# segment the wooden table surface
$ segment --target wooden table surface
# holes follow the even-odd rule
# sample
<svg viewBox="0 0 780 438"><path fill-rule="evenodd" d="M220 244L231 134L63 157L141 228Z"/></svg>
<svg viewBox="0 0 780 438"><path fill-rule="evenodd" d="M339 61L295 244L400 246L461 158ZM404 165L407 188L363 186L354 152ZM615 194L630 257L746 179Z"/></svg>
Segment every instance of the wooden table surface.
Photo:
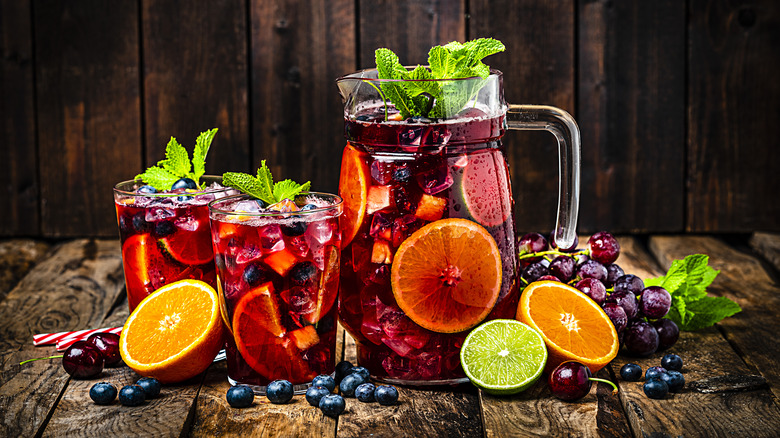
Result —
<svg viewBox="0 0 780 438"><path fill-rule="evenodd" d="M231 409L224 398L228 385L224 362L214 364L203 375L182 384L163 387L161 397L134 408L119 405L99 406L90 401L87 390L98 381L110 381L118 387L133 382L139 377L127 367L107 368L100 378L74 381L64 372L60 360L38 361L19 366L22 360L54 354L54 347L33 347L32 335L36 333L121 325L128 316L118 241L81 239L52 245L15 239L0 244L0 436L339 436L492 437L537 435L554 436L702 436L775 437L780 435L780 374L777 335L780 325L780 289L777 284L780 267L780 236L759 233L752 236L721 238L705 236L651 236L647 238L619 237L623 250L618 263L628 272L646 278L661 275L674 259L693 253L708 253L711 265L722 271L709 290L712 295L726 296L738 302L744 311L706 330L682 333L678 343L669 350L684 358L685 390L657 401L644 396L640 382L623 382L616 373L629 360L645 368L660 364L661 352L642 359L619 356L598 375L616 382L621 390L614 396L607 385L598 383L584 399L571 403L556 400L543 382L514 397L493 397L467 385L430 390L400 388L400 404L388 407L347 399L347 409L337 420L324 416L298 395L289 404L275 405L258 396L252 408ZM355 344L349 335L342 335L337 356L355 362Z"/></svg>

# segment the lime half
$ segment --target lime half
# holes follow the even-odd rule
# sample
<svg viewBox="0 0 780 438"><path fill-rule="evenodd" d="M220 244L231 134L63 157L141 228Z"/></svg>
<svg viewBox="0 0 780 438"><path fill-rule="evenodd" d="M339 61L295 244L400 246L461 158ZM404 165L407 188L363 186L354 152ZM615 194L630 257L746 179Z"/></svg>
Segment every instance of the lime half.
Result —
<svg viewBox="0 0 780 438"><path fill-rule="evenodd" d="M495 319L482 324L473 329L466 338L460 352L460 361L466 374L473 384L491 394L502 395L516 394L532 386L540 377L545 367L548 355L544 340L538 332L529 326L519 321L507 319Z"/></svg>

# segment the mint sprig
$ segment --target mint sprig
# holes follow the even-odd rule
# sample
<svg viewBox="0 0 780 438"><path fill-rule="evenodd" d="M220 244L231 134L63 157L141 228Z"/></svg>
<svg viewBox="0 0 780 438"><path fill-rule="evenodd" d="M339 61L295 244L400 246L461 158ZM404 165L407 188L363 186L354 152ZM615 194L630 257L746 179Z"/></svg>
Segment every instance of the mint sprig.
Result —
<svg viewBox="0 0 780 438"><path fill-rule="evenodd" d="M644 286L661 286L670 293L672 300L671 307L666 317L675 322L681 330L691 331L709 327L720 321L741 311L740 305L725 297L712 297L707 295L706 289L714 280L719 272L708 265L709 256L701 254L688 255L684 260L674 260L670 268L665 276L646 280Z"/></svg>
<svg viewBox="0 0 780 438"><path fill-rule="evenodd" d="M227 172L223 174L223 185L232 187L263 201L268 204L274 204L284 199L292 199L301 192L308 191L311 185L309 181L303 184L299 184L291 180L287 179L274 183L272 173L266 164L266 160L262 160L260 169L258 169L256 178L246 173L234 172Z"/></svg>
<svg viewBox="0 0 780 438"><path fill-rule="evenodd" d="M380 84L384 97L390 100L400 112L403 118L418 116L438 118L447 118L456 114L478 93L490 73L490 68L480 61L490 55L504 51L505 47L500 41L490 38L481 38L464 43L452 42L442 46L436 46L430 49L428 57L429 68L419 65L410 72L400 62L398 56L387 48L376 49L375 58L379 79L387 79L406 80L402 82L385 81ZM447 82L435 80L460 79L464 78L483 78L480 80Z"/></svg>
<svg viewBox="0 0 780 438"><path fill-rule="evenodd" d="M172 185L181 178L191 178L200 188L200 178L204 175L206 158L213 139L219 129L216 128L200 133L196 140L192 161L186 149L173 137L168 142L165 153L165 159L161 160L154 166L147 168L145 172L136 175L135 179L143 181L161 191L170 190Z"/></svg>

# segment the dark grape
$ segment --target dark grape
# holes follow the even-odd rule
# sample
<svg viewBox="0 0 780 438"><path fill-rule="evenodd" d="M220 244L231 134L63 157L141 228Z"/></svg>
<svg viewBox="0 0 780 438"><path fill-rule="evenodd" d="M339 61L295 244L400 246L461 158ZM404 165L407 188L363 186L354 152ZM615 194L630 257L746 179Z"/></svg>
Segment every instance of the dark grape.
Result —
<svg viewBox="0 0 780 438"><path fill-rule="evenodd" d="M597 261L590 259L579 266L578 270L577 272L580 278L594 278L602 282L606 280L608 275L607 269L602 264Z"/></svg>
<svg viewBox="0 0 780 438"><path fill-rule="evenodd" d="M610 264L616 261L620 253L620 246L614 236L607 232L603 231L592 235L588 241L588 245L590 252L590 257L595 260L605 265Z"/></svg>
<svg viewBox="0 0 780 438"><path fill-rule="evenodd" d="M659 340L658 334L654 327L648 322L641 320L634 320L630 322L625 331L624 343L627 349L632 353L642 356L646 356L655 352L658 348Z"/></svg>
<svg viewBox="0 0 780 438"><path fill-rule="evenodd" d="M621 292L613 292L606 298L606 303L614 303L622 307L625 312L627 317L631 319L636 317L638 313L638 304L636 298L632 293L623 291Z"/></svg>
<svg viewBox="0 0 780 438"><path fill-rule="evenodd" d="M579 243L578 236L575 235L573 243L567 248L559 248L555 240L554 232L550 232L549 242L551 247L558 250L562 252L573 252L576 250Z"/></svg>
<svg viewBox="0 0 780 438"><path fill-rule="evenodd" d="M521 276L526 282L531 283L538 280L541 277L549 274L549 269L544 260L532 263L525 268Z"/></svg>
<svg viewBox="0 0 780 438"><path fill-rule="evenodd" d="M611 287L614 285L618 278L624 275L624 271L620 266L615 263L613 263L606 266L608 274L607 279L604 286Z"/></svg>
<svg viewBox="0 0 780 438"><path fill-rule="evenodd" d="M77 379L84 379L94 377L98 375L103 371L104 365L104 358L101 352L95 347L89 344L85 341L77 341L68 348L65 352L62 359L63 367L68 374Z"/></svg>
<svg viewBox="0 0 780 438"><path fill-rule="evenodd" d="M548 250L548 243L544 236L535 232L529 233L522 236L518 242L518 248L520 255L539 252ZM524 267L532 263L537 262L543 258L540 256L538 257L532 257L519 260Z"/></svg>
<svg viewBox="0 0 780 438"><path fill-rule="evenodd" d="M628 322L628 318L625 313L624 309L615 303L606 303L603 307L605 312L612 322L616 330L619 334L623 333L626 327Z"/></svg>
<svg viewBox="0 0 780 438"><path fill-rule="evenodd" d="M657 286L650 286L641 291L639 303L639 310L642 314L651 319L657 319L663 317L669 311L671 303L671 297L668 291L661 287Z"/></svg>
<svg viewBox="0 0 780 438"><path fill-rule="evenodd" d="M87 338L86 342L99 350L103 356L105 362L105 366L112 366L118 364L121 360L119 349L119 335L112 333L94 333Z"/></svg>
<svg viewBox="0 0 780 438"><path fill-rule="evenodd" d="M537 281L552 281L561 282L561 280L557 277L553 275L548 274L541 277L539 277Z"/></svg>
<svg viewBox="0 0 780 438"><path fill-rule="evenodd" d="M653 326L656 328L659 338L659 345L658 350L660 351L669 348L675 344L679 337L679 329L675 323L671 320L666 318L662 318L653 322Z"/></svg>
<svg viewBox="0 0 780 438"><path fill-rule="evenodd" d="M552 260L549 267L549 273L558 278L561 282L566 283L573 278L575 267L575 261L572 257L561 255Z"/></svg>
<svg viewBox="0 0 780 438"><path fill-rule="evenodd" d="M629 274L620 277L616 280L613 287L615 291L624 291L629 292L636 296L638 296L644 288L644 283L640 277L631 274Z"/></svg>
<svg viewBox="0 0 780 438"><path fill-rule="evenodd" d="M604 305L606 298L606 289L602 282L593 278L586 278L576 283L575 287L587 295L600 306Z"/></svg>

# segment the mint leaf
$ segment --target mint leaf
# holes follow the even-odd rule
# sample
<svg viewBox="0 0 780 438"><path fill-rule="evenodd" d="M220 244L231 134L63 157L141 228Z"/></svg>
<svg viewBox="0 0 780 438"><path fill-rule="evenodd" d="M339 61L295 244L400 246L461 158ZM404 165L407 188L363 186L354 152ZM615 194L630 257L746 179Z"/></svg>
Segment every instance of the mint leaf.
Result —
<svg viewBox="0 0 780 438"><path fill-rule="evenodd" d="M257 172L257 179L259 182L261 190L258 194L254 194L252 195L268 203L276 203L275 199L273 195L273 186L274 186L272 173L266 164L266 160L261 160L261 166Z"/></svg>
<svg viewBox="0 0 780 438"><path fill-rule="evenodd" d="M273 194L275 198L279 201L285 199L294 199L296 195L304 191L308 191L310 187L310 182L307 182L302 185L300 185L293 181L288 179L275 183L273 190Z"/></svg>
<svg viewBox="0 0 780 438"><path fill-rule="evenodd" d="M160 190L169 190L175 181L176 182L180 177L160 167L150 167L143 173L136 175L134 179L137 180L141 180L145 183L154 187Z"/></svg>
<svg viewBox="0 0 780 438"><path fill-rule="evenodd" d="M682 324L678 324L681 330L691 331L709 327L725 318L733 315L741 311L740 305L725 297L709 297L707 296L686 304L687 310L691 313L691 317Z"/></svg>
<svg viewBox="0 0 780 438"><path fill-rule="evenodd" d="M273 184L273 177L270 170L267 165L265 160L261 160L261 165L258 169L256 178L249 174L234 172L228 172L223 175L223 184L232 187L263 201L268 204L274 204L284 199L289 199L294 200L294 197L300 193L309 190L311 185L308 181L302 185L288 179Z"/></svg>
<svg viewBox="0 0 780 438"><path fill-rule="evenodd" d="M173 174L178 175L186 176L190 173L191 165L189 155L185 148L172 136L166 147L166 159L158 162L158 165Z"/></svg>
<svg viewBox="0 0 780 438"><path fill-rule="evenodd" d="M244 193L249 194L259 199L262 199L259 194L263 192L261 187L261 183L250 175L244 173L232 172L227 172L223 174L223 185L235 188ZM263 201L270 202L264 198Z"/></svg>
<svg viewBox="0 0 780 438"><path fill-rule="evenodd" d="M198 137L191 162L187 151L173 136L168 142L165 153L165 159L159 161L155 166L151 166L143 173L136 175L135 179L150 185L161 191L170 190L173 183L182 178L191 178L200 186L200 179L205 172L205 160L212 141L218 129L217 128L201 133Z"/></svg>
<svg viewBox="0 0 780 438"><path fill-rule="evenodd" d="M198 182L205 172L205 161L212 141L219 129L215 128L210 130L203 132L197 137L192 159L193 169L193 180Z"/></svg>

